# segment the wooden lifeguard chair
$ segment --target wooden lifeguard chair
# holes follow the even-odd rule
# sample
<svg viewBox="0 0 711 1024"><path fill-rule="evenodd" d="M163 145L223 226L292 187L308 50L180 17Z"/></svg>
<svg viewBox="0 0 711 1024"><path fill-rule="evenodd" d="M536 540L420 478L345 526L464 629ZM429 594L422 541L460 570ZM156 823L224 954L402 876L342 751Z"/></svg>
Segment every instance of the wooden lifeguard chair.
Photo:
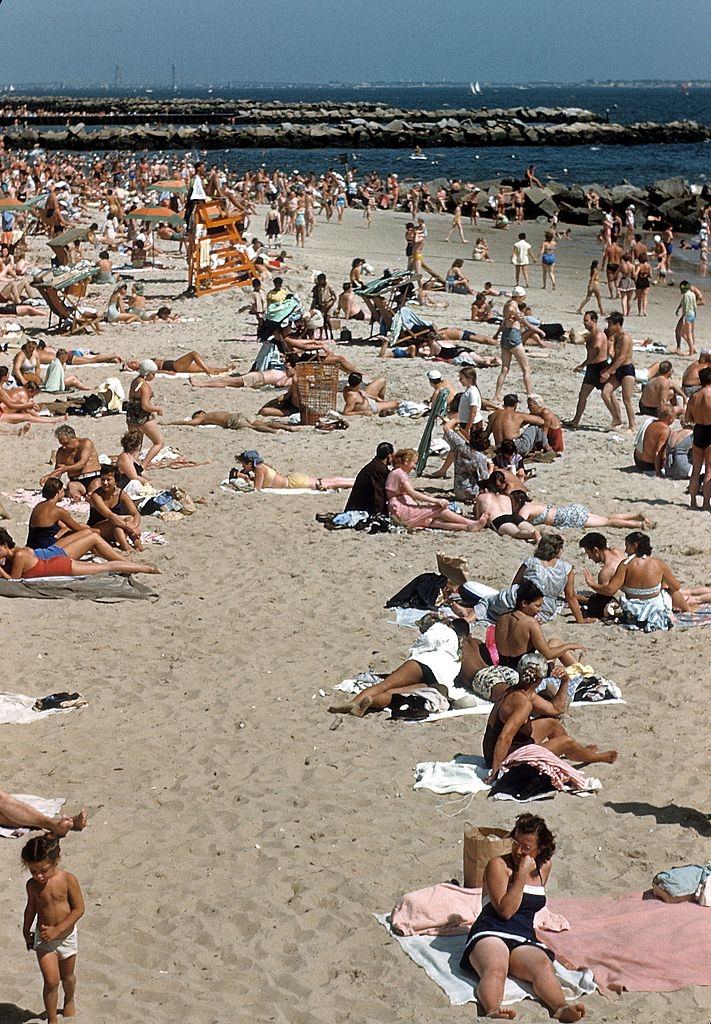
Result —
<svg viewBox="0 0 711 1024"><path fill-rule="evenodd" d="M189 283L195 294L200 296L233 287L248 286L257 275L256 267L246 251L246 245L237 225L241 215L228 215L219 202L209 200L196 206L193 216L193 243L189 255Z"/></svg>

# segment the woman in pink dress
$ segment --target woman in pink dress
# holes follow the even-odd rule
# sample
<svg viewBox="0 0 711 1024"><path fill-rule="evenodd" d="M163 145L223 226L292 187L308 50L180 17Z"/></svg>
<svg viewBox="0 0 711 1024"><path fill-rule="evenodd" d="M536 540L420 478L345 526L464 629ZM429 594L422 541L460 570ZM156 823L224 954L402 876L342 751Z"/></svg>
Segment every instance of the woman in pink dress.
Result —
<svg viewBox="0 0 711 1024"><path fill-rule="evenodd" d="M417 463L417 452L412 449L403 449L394 453L392 460L394 468L389 474L385 483L385 488L389 512L393 518L410 530L428 528L456 531L477 532L486 526L489 518L487 514L474 521L449 509L447 499L434 498L430 495L417 491L412 485L409 478Z"/></svg>

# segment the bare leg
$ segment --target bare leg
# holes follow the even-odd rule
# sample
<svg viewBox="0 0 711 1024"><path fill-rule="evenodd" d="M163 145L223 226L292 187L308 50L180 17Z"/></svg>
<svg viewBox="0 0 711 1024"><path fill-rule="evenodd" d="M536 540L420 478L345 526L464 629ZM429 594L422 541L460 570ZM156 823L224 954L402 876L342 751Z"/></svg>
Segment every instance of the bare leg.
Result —
<svg viewBox="0 0 711 1024"><path fill-rule="evenodd" d="M513 355L519 365L522 372L526 394L531 396L533 389L530 368L527 355L522 344L513 349Z"/></svg>
<svg viewBox="0 0 711 1024"><path fill-rule="evenodd" d="M602 397L603 401L611 415L611 423L609 429L616 429L622 425L621 413L620 408L614 393L616 386L608 382L603 388L602 393Z"/></svg>
<svg viewBox="0 0 711 1024"><path fill-rule="evenodd" d="M612 764L617 760L618 754L616 750L599 751L596 746L584 746L570 736L557 719L549 718L534 719L531 723L533 737L538 744L544 745L554 753L558 755L583 764L602 763Z"/></svg>
<svg viewBox="0 0 711 1024"><path fill-rule="evenodd" d="M39 965L43 978L43 999L47 1017L47 1024L57 1024L58 991L60 982L59 963L58 955L54 952L46 952L37 955Z"/></svg>
<svg viewBox="0 0 711 1024"><path fill-rule="evenodd" d="M501 1008L506 980L509 968L509 952L503 940L493 937L487 937L479 940L474 947L469 957L472 968L479 977L477 992L477 1000L485 1016L498 1019L514 1019L515 1011Z"/></svg>
<svg viewBox="0 0 711 1024"><path fill-rule="evenodd" d="M152 443L143 462L144 470L148 469L155 458L163 448L165 444L164 437L157 423L152 420L150 420L142 425L141 429L145 437L149 439Z"/></svg>
<svg viewBox="0 0 711 1024"><path fill-rule="evenodd" d="M573 419L563 424L572 429L577 429L579 425L586 407L587 401L589 397L595 389L593 385L582 384L580 390L576 410Z"/></svg>
<svg viewBox="0 0 711 1024"><path fill-rule="evenodd" d="M62 1012L62 1017L72 1017L76 1016L75 998L76 982L75 968L76 960L76 955L59 960L59 971L64 993L64 1002Z"/></svg>
<svg viewBox="0 0 711 1024"><path fill-rule="evenodd" d="M108 573L133 574L160 574L160 570L155 566L119 559L103 564L72 560L72 576L88 576Z"/></svg>
<svg viewBox="0 0 711 1024"><path fill-rule="evenodd" d="M100 534L89 527L80 532L61 538L61 546L69 558L77 560L87 553L91 552L109 561L123 561L121 557Z"/></svg>
<svg viewBox="0 0 711 1024"><path fill-rule="evenodd" d="M697 500L699 495L701 470L704 466L705 458L708 449L702 449L692 444L691 452L692 458L692 471L689 488L690 500L690 506L693 510L698 508ZM707 470L705 483L708 478L708 472Z"/></svg>
<svg viewBox="0 0 711 1024"><path fill-rule="evenodd" d="M575 1022L585 1016L586 1009L583 1003L568 1004L561 986L554 973L551 961L543 950L528 946L521 946L510 952L509 969L512 976L526 982L531 983L536 996L558 1021Z"/></svg>
<svg viewBox="0 0 711 1024"><path fill-rule="evenodd" d="M327 490L343 488L351 488L355 482L353 478L337 477L330 478L316 478L316 487L320 490Z"/></svg>
<svg viewBox="0 0 711 1024"><path fill-rule="evenodd" d="M425 684L422 669L418 662L408 660L387 676L381 682L370 687L363 691L352 700L341 704L333 705L329 708L329 712L351 714L361 718L369 707L380 709L389 706L392 691L422 688Z"/></svg>
<svg viewBox="0 0 711 1024"><path fill-rule="evenodd" d="M501 351L501 368L498 375L495 388L495 393L493 397L493 403L498 405L501 401L503 388L511 365L511 350L502 348Z"/></svg>
<svg viewBox="0 0 711 1024"><path fill-rule="evenodd" d="M634 394L635 378L631 376L624 377L621 386L623 400L628 420L628 429L630 433L634 432L636 424L633 398Z"/></svg>

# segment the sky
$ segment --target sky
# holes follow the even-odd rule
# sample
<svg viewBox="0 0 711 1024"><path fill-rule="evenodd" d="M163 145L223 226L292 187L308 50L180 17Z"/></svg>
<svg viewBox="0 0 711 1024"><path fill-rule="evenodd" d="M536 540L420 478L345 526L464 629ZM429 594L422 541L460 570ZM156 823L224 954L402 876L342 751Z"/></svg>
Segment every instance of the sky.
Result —
<svg viewBox="0 0 711 1024"><path fill-rule="evenodd" d="M678 80L710 77L711 0L678 0L670 6L658 0L443 0L249 0L21 0L0 0L0 34L3 40L0 85L64 82L67 88L114 82L115 65L120 65L122 84L169 86L172 64L176 65L178 83L277 82L303 83L428 80L499 82L568 81L652 78Z"/></svg>

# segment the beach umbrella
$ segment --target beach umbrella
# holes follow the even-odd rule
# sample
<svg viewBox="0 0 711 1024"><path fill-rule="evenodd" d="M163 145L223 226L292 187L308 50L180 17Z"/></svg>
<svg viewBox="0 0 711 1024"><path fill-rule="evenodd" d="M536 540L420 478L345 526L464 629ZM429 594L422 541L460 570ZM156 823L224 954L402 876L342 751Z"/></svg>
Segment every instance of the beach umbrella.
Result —
<svg viewBox="0 0 711 1024"><path fill-rule="evenodd" d="M166 207L141 207L126 212L125 217L128 219L134 219L152 222L166 222L177 226L183 223L183 218Z"/></svg>
<svg viewBox="0 0 711 1024"><path fill-rule="evenodd" d="M140 207L125 213L126 219L137 219L151 223L151 238L153 250L155 247L155 223L161 222L165 222L175 226L184 224L183 218L166 207ZM155 252L151 261L155 264Z"/></svg>
<svg viewBox="0 0 711 1024"><path fill-rule="evenodd" d="M173 179L171 180L164 180L155 182L149 186L149 190L154 190L164 192L170 192L178 194L184 194L187 190L187 184L180 179Z"/></svg>
<svg viewBox="0 0 711 1024"><path fill-rule="evenodd" d="M4 198L0 200L0 212L19 212L24 211L26 207L24 202L14 198Z"/></svg>

